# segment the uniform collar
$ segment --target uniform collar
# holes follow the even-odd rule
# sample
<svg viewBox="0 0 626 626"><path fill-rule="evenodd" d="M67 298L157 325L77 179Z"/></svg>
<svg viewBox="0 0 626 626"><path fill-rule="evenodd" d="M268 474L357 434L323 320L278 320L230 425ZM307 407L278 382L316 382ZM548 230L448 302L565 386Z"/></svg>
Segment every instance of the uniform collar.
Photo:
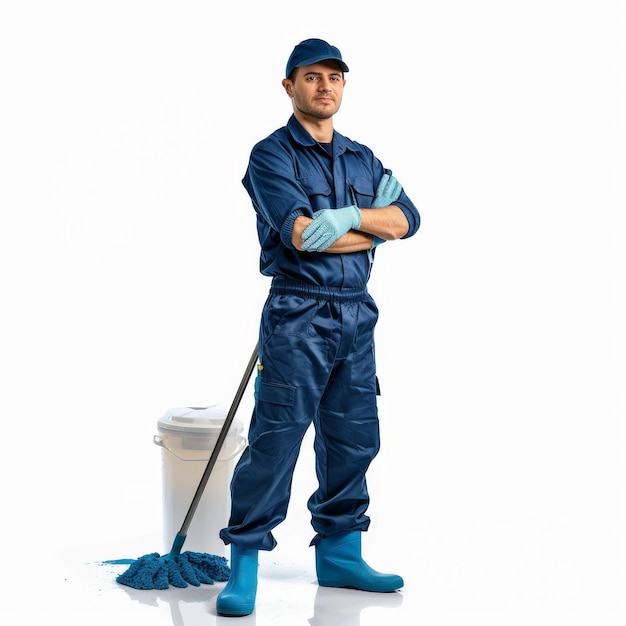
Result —
<svg viewBox="0 0 626 626"><path fill-rule="evenodd" d="M293 113L287 123L287 128L293 139L297 143L303 146L313 146L317 144L316 140L309 133L300 123ZM335 154L341 154L351 147L351 141L336 131L334 129L333 140Z"/></svg>

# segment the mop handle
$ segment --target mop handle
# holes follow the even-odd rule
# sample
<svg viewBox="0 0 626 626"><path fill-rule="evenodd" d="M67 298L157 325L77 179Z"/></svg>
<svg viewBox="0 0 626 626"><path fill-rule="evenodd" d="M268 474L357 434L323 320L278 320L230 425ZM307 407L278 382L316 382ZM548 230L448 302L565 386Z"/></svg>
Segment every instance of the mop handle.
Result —
<svg viewBox="0 0 626 626"><path fill-rule="evenodd" d="M258 359L258 343L254 349L236 394L224 422L213 450L203 474L184 521L178 534L183 537L186 536L189 526L194 515L218 456L220 452L240 403Z"/></svg>

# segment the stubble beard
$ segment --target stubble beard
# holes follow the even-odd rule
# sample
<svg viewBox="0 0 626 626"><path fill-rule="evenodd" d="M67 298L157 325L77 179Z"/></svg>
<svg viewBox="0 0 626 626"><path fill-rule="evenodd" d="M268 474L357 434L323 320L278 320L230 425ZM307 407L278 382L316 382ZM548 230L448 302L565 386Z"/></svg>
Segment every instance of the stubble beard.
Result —
<svg viewBox="0 0 626 626"><path fill-rule="evenodd" d="M295 100L295 106L299 112L309 117L322 120L331 118L339 109L339 105L335 103L335 106L329 107L328 106L322 107L315 107L312 105L307 105Z"/></svg>

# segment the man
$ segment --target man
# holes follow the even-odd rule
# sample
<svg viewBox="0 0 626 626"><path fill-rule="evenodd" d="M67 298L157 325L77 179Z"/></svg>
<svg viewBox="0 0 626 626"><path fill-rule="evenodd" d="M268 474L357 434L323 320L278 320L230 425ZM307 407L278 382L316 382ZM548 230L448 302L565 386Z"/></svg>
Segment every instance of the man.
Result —
<svg viewBox="0 0 626 626"><path fill-rule="evenodd" d="M231 545L231 578L217 598L217 613L230 616L247 615L253 612L257 588L258 550L271 550L277 545L271 531L286 518L291 482L303 437L312 422L315 429L316 470L319 486L308 502L313 528L318 584L382 592L394 591L404 586L401 576L374 571L361 557L361 533L369 527L366 471L379 449L379 427L376 402L377 388L373 334L379 311L366 289L376 248L385 241L411 237L421 224L418 212L397 181L366 146L350 140L333 129L333 116L340 108L348 68L337 48L320 39L307 39L296 46L288 60L283 86L293 105L293 114L286 125L254 146L243 182L256 212L258 236L261 245L260 272L272 277L270 292L262 312L259 339L259 363L255 386L255 404L246 448L235 469L231 484L232 506L229 524L219 533L224 542Z"/></svg>

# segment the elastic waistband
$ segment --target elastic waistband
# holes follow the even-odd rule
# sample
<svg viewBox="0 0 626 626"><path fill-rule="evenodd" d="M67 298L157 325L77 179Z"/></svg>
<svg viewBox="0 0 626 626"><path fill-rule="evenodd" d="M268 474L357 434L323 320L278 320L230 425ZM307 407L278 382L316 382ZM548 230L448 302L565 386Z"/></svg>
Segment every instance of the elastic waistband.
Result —
<svg viewBox="0 0 626 626"><path fill-rule="evenodd" d="M365 301L368 297L368 292L366 288L349 288L329 287L312 285L296 281L292 281L281 278L273 278L270 290L270 295L294 295L309 299L333 301L346 302L360 302Z"/></svg>

